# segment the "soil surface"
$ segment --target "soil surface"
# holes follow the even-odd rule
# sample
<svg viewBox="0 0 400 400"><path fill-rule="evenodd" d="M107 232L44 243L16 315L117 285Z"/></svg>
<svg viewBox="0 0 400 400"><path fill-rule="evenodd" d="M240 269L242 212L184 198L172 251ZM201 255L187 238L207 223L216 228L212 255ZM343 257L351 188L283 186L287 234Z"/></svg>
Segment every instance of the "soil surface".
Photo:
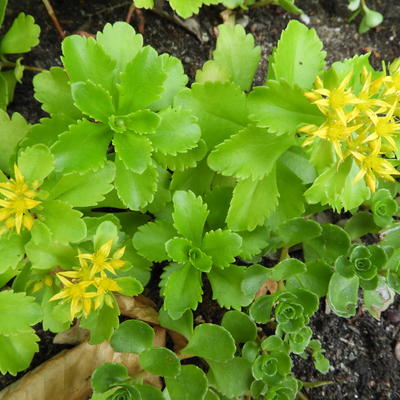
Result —
<svg viewBox="0 0 400 400"><path fill-rule="evenodd" d="M324 303L312 321L312 327L316 337L320 340L332 365L331 370L327 375L316 373L311 362L294 357L296 377L306 381L332 380L333 384L303 391L310 400L325 400L356 399L367 400L400 399L400 363L394 355L394 347L400 339L400 301L398 300L382 316L381 322L376 320L365 312L349 320L325 313ZM325 46L329 63L366 52L372 52L371 59L375 67L380 67L382 60L391 61L400 55L400 3L396 0L368 0L368 6L383 13L385 20L381 26L363 35L357 33L358 20L348 23L349 12L346 7L347 0L298 0L297 3L306 13L301 17L294 17L276 7L263 7L239 14L238 19L255 37L257 43L262 47L263 59L256 77L256 84L263 84L268 63L267 58L290 19L297 18L316 29ZM192 80L196 70L209 58L215 43L215 26L221 23L220 7L204 8L196 19L201 29L202 41L167 19L148 11L144 11L145 25L144 40L160 53L166 52L180 58L183 62L187 73ZM66 33L71 34L81 30L92 33L102 29L105 23L125 20L130 3L130 0L52 0L52 4ZM9 0L5 24L5 30L20 11L33 15L42 29L41 43L23 59L25 64L45 69L60 64L61 42L41 2L30 0ZM44 115L39 104L33 100L32 73L26 70L22 84L17 86L14 102L9 107L10 112L17 111L34 124ZM52 335L37 328L42 339L39 352L35 357L32 365L36 366L58 352L64 347L52 344ZM205 300L196 314L198 322L219 322L223 313L206 293ZM146 294L158 300L156 276ZM0 389L12 382L15 378L8 375L0 377ZM132 24L136 27L137 21L133 17Z"/></svg>

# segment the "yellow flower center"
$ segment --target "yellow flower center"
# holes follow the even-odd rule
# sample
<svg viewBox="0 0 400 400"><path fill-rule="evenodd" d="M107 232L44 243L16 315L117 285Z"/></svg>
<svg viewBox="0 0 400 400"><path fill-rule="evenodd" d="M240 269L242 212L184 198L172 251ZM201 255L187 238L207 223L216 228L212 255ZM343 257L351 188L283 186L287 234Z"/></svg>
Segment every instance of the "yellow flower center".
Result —
<svg viewBox="0 0 400 400"><path fill-rule="evenodd" d="M0 228L0 232L15 229L19 235L23 226L30 231L34 222L34 217L30 211L31 210L41 204L42 201L34 200L37 194L33 187L29 187L17 166L14 166L15 179L11 179L7 182L0 183L0 220L4 225Z"/></svg>

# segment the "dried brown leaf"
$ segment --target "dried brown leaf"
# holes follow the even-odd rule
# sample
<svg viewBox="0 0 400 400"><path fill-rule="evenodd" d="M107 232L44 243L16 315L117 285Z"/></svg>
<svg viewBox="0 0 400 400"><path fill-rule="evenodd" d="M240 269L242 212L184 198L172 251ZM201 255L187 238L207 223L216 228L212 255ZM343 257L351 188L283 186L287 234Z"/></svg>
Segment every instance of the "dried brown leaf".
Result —
<svg viewBox="0 0 400 400"><path fill-rule="evenodd" d="M154 309L154 303L149 299L143 296L131 297L121 295L117 295L116 298L122 315L127 316L134 319L137 319L154 324L159 324L158 316L158 312Z"/></svg>
<svg viewBox="0 0 400 400"><path fill-rule="evenodd" d="M138 355L127 353L116 353L107 341L97 345L91 345L85 342L72 349L64 351L33 370L11 385L0 392L0 400L87 400L91 393L90 378L94 370L100 365L106 362L119 362L126 366L131 376L138 374L141 370L138 360ZM165 346L165 329L156 326L154 346ZM161 381L159 377L147 373L144 377L144 382L161 388Z"/></svg>

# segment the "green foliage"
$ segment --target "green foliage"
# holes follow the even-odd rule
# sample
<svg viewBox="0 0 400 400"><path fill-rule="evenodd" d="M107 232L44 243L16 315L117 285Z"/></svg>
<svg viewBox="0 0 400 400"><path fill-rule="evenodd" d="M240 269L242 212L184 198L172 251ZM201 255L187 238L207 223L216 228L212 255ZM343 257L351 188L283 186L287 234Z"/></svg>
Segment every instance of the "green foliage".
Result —
<svg viewBox="0 0 400 400"><path fill-rule="evenodd" d="M7 372L13 375L22 370L28 367L33 357L34 353L38 351L38 347L37 343L39 339L34 330L30 327L42 320L42 314L39 305L35 303L34 298L27 296L22 293L15 293L10 290L0 292L0 342L3 349L0 356L0 371L3 375Z"/></svg>
<svg viewBox="0 0 400 400"><path fill-rule="evenodd" d="M327 96L348 80L345 90L361 96L369 72L389 85L400 75L395 61L385 73L374 72L365 56L340 62L325 71L325 53L315 32L292 20L272 54L266 84L252 89L252 82L260 60L260 49L241 26L221 25L214 55L196 75L196 80L189 88L180 60L143 45L143 38L126 23L107 24L95 37L68 36L63 42L63 66L41 72L34 79L35 96L49 117L30 127L20 115L0 114L0 134L4 148L0 158L0 288L13 287L0 292L0 348L0 371L14 374L27 367L38 345L31 326L42 320L43 328L62 333L77 318L81 327L89 330L91 345L108 340L115 351L135 354L141 370L131 377L124 365L109 363L99 366L92 376L93 400L190 400L295 399L303 384L292 374L292 357L311 355L317 370L326 374L330 365L308 325L323 296L337 316L352 317L359 303L376 318L393 302L395 292L400 293L400 266L397 183L391 180L396 164L379 155L377 174L359 163L364 155L349 147L343 160L337 153L338 143L328 141L325 136ZM146 288L152 296L158 276L162 303L157 318L177 346L156 346L159 330L136 318L120 322L117 294L135 298ZM221 307L221 324L210 323L205 314L194 316L204 292ZM214 1L170 1L171 6L185 17ZM367 98L382 103L398 94L389 86ZM142 383L147 372L165 378L163 390ZM223 1L229 7L251 7L256 1ZM272 1L293 12L299 12L291 0ZM358 119L357 102L346 106ZM372 146L378 139L370 137L359 146ZM304 137L312 126L320 132L313 137ZM149 8L154 2L141 0L135 5ZM398 118L388 115L397 133ZM384 135L378 141L394 146Z"/></svg>
<svg viewBox="0 0 400 400"><path fill-rule="evenodd" d="M15 87L16 83L21 81L25 67L21 63L22 57L18 58L15 63L9 59L10 55L25 53L29 52L32 48L39 44L40 27L35 22L33 17L22 12L13 20L11 25L6 32L0 39L0 53L1 57L0 70L0 109L5 110L8 104L13 100ZM0 26L3 24L8 0L3 0L0 5ZM12 69L7 69L11 67Z"/></svg>
<svg viewBox="0 0 400 400"><path fill-rule="evenodd" d="M171 7L177 14L183 18L187 18L199 12L200 7L204 5L223 4L225 7L232 8L240 7L246 9L253 6L269 4L279 5L279 6L288 11L299 15L302 11L294 4L295 0L272 0L266 3L261 0L168 0ZM132 0L137 7L146 9L153 8L155 4L153 0Z"/></svg>
<svg viewBox="0 0 400 400"><path fill-rule="evenodd" d="M349 0L348 9L353 12L349 20L353 20L355 18L360 14L362 15L362 19L359 26L359 33L366 33L369 29L374 28L382 23L383 19L383 15L375 10L371 10L367 5L365 0Z"/></svg>

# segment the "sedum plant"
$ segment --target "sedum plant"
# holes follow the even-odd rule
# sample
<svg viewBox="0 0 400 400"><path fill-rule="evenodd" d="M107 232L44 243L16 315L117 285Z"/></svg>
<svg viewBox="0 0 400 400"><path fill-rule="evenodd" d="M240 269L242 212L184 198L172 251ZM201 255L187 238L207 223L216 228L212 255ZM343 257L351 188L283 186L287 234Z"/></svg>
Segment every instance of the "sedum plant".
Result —
<svg viewBox="0 0 400 400"><path fill-rule="evenodd" d="M382 14L374 10L371 10L367 5L366 0L349 0L348 9L353 12L350 18L352 20L361 14L362 15L362 19L359 26L359 33L366 33L369 29L374 28L382 23L383 19Z"/></svg>
<svg viewBox="0 0 400 400"><path fill-rule="evenodd" d="M267 5L278 5L288 11L299 15L301 11L295 4L295 0L168 0L171 7L177 14L183 18L191 17L193 14L197 14L203 5L210 5L221 4L228 8L233 9L239 7L246 10L250 7L255 7ZM157 4L157 0L133 0L134 4L139 8L143 8L147 9L152 8Z"/></svg>
<svg viewBox="0 0 400 400"><path fill-rule="evenodd" d="M108 340L116 352L137 354L141 371L131 377L123 365L111 363L99 367L92 376L93 399L167 399L222 400L227 399L294 400L305 385L292 371L292 356L310 360L321 373L330 369L322 347L309 326L322 298L326 298L331 310L342 318L355 315L362 294L362 307L378 319L400 290L400 247L397 199L399 113L398 104L399 61L395 61L382 71L374 71L366 54L325 66L325 53L315 31L291 20L271 56L265 84L254 88L252 82L260 60L260 49L241 26L221 26L213 58L205 63L189 88L180 61L142 44L142 38L126 23L109 24L93 38L70 36L63 43L63 65L38 74L34 79L35 95L49 116L31 127L18 114L5 120L12 133L0 158L0 248L3 255L0 265L0 309L10 313L17 304L25 304L20 322L0 328L0 341L25 349L16 360L11 353L0 354L0 371L14 374L27 367L36 349L37 338L30 326L40 321L45 329L60 333L77 321L90 332L91 345ZM119 323L118 295L137 296L146 288L152 273L161 275L159 322L182 346L153 347L154 328L142 321L132 319ZM194 317L205 290L222 308L218 323L200 323ZM162 378L163 386L155 388L144 379L149 372ZM344 211L339 225L329 216ZM374 243L367 243L364 235L372 235Z"/></svg>
<svg viewBox="0 0 400 400"><path fill-rule="evenodd" d="M10 56L17 54L22 54L28 52L39 43L40 27L35 22L33 17L22 12L14 19L10 27L0 40L0 109L5 110L7 106L13 99L15 86L17 82L21 82L25 66L21 64L22 57L19 57L15 62L10 60ZM2 26L4 21L8 0L0 0L0 26Z"/></svg>

